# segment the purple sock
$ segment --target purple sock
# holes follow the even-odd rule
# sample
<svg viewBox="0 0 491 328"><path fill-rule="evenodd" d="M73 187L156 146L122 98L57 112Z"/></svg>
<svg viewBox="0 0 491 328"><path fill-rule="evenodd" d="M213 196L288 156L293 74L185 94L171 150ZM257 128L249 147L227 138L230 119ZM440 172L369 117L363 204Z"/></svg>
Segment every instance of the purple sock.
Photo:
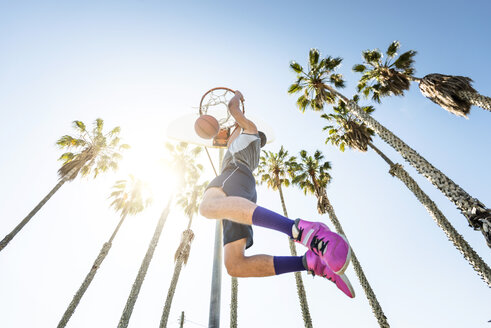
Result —
<svg viewBox="0 0 491 328"><path fill-rule="evenodd" d="M286 234L291 238L293 238L292 233L292 228L294 221L260 206L257 206L253 213L252 218L252 224L255 225L275 230L282 232Z"/></svg>
<svg viewBox="0 0 491 328"><path fill-rule="evenodd" d="M277 275L285 273L301 271L305 271L307 269L304 267L303 260L303 256L298 256L296 257L292 256L286 257L278 256L273 257L274 263L275 274Z"/></svg>

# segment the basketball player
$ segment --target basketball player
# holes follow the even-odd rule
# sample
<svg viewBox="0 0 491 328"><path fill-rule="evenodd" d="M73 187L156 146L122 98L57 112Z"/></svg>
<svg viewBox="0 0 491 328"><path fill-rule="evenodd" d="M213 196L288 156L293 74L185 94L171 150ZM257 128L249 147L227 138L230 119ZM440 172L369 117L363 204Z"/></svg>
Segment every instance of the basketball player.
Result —
<svg viewBox="0 0 491 328"><path fill-rule="evenodd" d="M200 214L209 219L223 219L224 260L228 273L234 277L263 277L298 271L308 271L314 275L325 277L335 283L339 289L352 299L355 295L352 287L344 272L349 263L351 253L349 245L343 237L331 231L325 224L298 219L294 221L255 204L257 197L253 172L259 164L261 147L266 144L266 136L258 130L255 124L245 117L239 106L244 96L236 90L234 97L229 101L228 108L240 128L233 133L228 142L228 149L223 159L221 174L208 185L199 208ZM253 245L253 234L252 225L259 226L282 232L297 242L309 248L305 255L296 257L292 256L285 257L264 255L245 256L245 250Z"/></svg>

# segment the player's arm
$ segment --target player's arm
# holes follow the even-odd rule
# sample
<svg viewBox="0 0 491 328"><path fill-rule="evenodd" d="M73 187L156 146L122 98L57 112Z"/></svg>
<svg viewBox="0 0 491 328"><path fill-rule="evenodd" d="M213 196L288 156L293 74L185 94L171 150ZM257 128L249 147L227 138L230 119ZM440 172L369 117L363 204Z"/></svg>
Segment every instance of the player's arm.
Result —
<svg viewBox="0 0 491 328"><path fill-rule="evenodd" d="M253 134L259 133L258 132L256 125L250 120L245 117L243 113L240 109L240 101L244 101L243 95L237 89L233 98L229 102L228 107L229 111L244 133Z"/></svg>
<svg viewBox="0 0 491 328"><path fill-rule="evenodd" d="M233 131L227 143L227 147L239 136L242 130L238 125L237 122L235 127L232 127Z"/></svg>

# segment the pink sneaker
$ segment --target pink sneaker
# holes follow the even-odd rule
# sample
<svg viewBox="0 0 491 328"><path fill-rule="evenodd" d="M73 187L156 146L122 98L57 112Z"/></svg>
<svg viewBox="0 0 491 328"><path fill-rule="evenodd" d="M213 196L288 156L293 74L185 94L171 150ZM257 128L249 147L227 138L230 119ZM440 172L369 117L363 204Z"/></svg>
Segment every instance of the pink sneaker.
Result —
<svg viewBox="0 0 491 328"><path fill-rule="evenodd" d="M309 273L315 276L315 275L323 277L335 283L338 288L350 298L354 298L355 294L354 290L345 274L339 275L335 274L321 259L317 254L310 250L304 255L304 266L308 268Z"/></svg>
<svg viewBox="0 0 491 328"><path fill-rule="evenodd" d="M330 268L335 273L338 275L344 273L350 261L351 255L351 250L349 244L343 236L329 230L329 229L325 224L318 222L311 222L298 219L295 222L295 226L298 232L298 236L293 239L297 242L302 244L307 247L320 257Z"/></svg>

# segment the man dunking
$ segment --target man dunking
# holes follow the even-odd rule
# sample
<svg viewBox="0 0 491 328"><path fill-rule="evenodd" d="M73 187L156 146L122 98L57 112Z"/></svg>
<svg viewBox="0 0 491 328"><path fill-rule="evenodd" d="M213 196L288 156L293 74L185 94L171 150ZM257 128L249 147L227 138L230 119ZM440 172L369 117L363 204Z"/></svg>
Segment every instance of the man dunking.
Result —
<svg viewBox="0 0 491 328"><path fill-rule="evenodd" d="M255 179L252 172L258 167L261 149L266 143L266 136L258 130L255 124L244 116L239 106L244 99L240 91L235 91L234 97L229 101L228 108L241 130L236 129L228 141L228 149L223 159L221 174L208 185L199 208L201 216L211 219L223 219L224 260L228 273L234 277L263 277L298 271L308 271L313 274L327 278L336 284L338 288L350 297L355 297L354 291L344 272L349 263L351 253L350 248L344 237L331 231L325 224L298 219L294 221L255 204L257 199ZM259 226L283 232L295 241L309 248L304 256L277 256L261 255L245 256L245 250L253 245L253 234L252 225Z"/></svg>

